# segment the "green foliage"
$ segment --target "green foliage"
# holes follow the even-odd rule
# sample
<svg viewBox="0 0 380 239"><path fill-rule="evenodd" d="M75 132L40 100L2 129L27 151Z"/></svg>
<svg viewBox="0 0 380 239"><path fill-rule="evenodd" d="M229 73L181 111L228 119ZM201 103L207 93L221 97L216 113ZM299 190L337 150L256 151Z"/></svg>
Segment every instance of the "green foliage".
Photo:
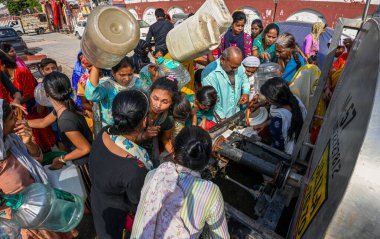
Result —
<svg viewBox="0 0 380 239"><path fill-rule="evenodd" d="M38 10L41 11L41 6L38 0L0 0L0 3L3 3L8 9L11 15L19 15L24 11L28 9L34 9L36 6Z"/></svg>

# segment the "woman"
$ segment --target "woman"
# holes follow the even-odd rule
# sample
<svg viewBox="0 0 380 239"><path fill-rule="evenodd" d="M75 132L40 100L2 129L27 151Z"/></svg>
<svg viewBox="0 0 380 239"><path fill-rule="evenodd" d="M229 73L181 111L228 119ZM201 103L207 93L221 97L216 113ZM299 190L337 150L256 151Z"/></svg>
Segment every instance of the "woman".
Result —
<svg viewBox="0 0 380 239"><path fill-rule="evenodd" d="M200 172L208 163L211 153L212 144L211 139L207 132L200 128L195 126L191 126L182 130L175 139L174 148L174 159L160 165L157 169L150 172L147 176L141 193L141 197L134 223L131 238L176 238L180 239L185 238L199 238L205 225L209 225L210 234L210 238L230 238L224 211L224 204L222 196L218 187L213 182L201 179Z"/></svg>
<svg viewBox="0 0 380 239"><path fill-rule="evenodd" d="M306 116L306 109L302 102L295 96L291 92L286 82L281 77L276 77L268 80L261 86L260 91L262 95L264 95L271 106L270 111L271 119L258 127L255 128L259 130L264 127L269 126L269 131L272 141L272 146L277 149L284 151L289 154L292 154L294 146L302 128L303 122Z"/></svg>
<svg viewBox="0 0 380 239"><path fill-rule="evenodd" d="M276 55L279 60L278 61L281 68L282 78L289 83L293 78L299 68L306 64L302 56L299 52L294 36L292 34L285 32L277 39L276 44Z"/></svg>
<svg viewBox="0 0 380 239"><path fill-rule="evenodd" d="M20 114L18 115L18 119L25 118L32 119L44 117L48 114L46 108L42 108L37 106L34 96L34 92L37 85L37 81L27 67L20 67L13 63L9 64L4 62L5 63L1 66L3 73L11 79L13 84L19 91L23 93L22 99L20 103L27 109L28 116ZM52 146L53 147L55 143L55 138L52 131L51 126L46 129L33 130L33 136L35 141L41 148L44 153L50 151Z"/></svg>
<svg viewBox="0 0 380 239"><path fill-rule="evenodd" d="M101 130L94 142L89 161L92 184L91 193L91 203L93 207L93 217L98 238L107 239L113 238L118 239L122 238L126 218L128 213L135 213L146 174L146 165L149 159L146 150L137 145L137 139L145 127L147 122L147 117L149 110L149 104L148 97L140 91L136 90L129 90L118 93L113 102L112 113L114 120L114 124L106 127Z"/></svg>
<svg viewBox="0 0 380 239"><path fill-rule="evenodd" d="M251 26L251 36L253 42L262 32L263 30L263 25L261 20L260 19L256 19L252 21Z"/></svg>
<svg viewBox="0 0 380 239"><path fill-rule="evenodd" d="M308 59L312 57L312 56L316 57L319 51L319 38L322 33L324 33L327 26L326 24L321 22L318 22L313 24L311 33L307 35L304 39L303 46L303 51Z"/></svg>
<svg viewBox="0 0 380 239"><path fill-rule="evenodd" d="M78 166L85 184L87 195L90 195L90 191L91 183L89 179L88 166L87 162L89 153L90 153L92 140L92 134L84 118L82 110L78 108L72 98L73 92L69 78L61 72L53 72L44 77L44 82L43 82L46 95L51 103L54 109L49 115L42 119L29 120L28 123L32 128L44 128L52 124L57 121L62 141L68 153L59 157L53 159L50 169L54 170L62 168L66 161L71 161ZM87 208L90 209L89 199L86 204Z"/></svg>
<svg viewBox="0 0 380 239"><path fill-rule="evenodd" d="M279 33L279 28L277 24L273 23L271 23L265 28L261 35L258 36L255 40L253 44L252 53L253 56L258 57L260 58L260 62L263 63L267 61L273 62L277 62L277 59L275 51L275 43L278 37Z"/></svg>
<svg viewBox="0 0 380 239"><path fill-rule="evenodd" d="M174 127L174 121L170 111L171 111L172 106L178 102L180 97L176 80L169 78L163 77L156 80L153 84L151 88L149 100L150 100L150 105L148 117L147 128L139 139L145 149L146 148L155 168L159 165L160 146L159 141L165 150L170 154L173 152L172 140L172 131Z"/></svg>
<svg viewBox="0 0 380 239"><path fill-rule="evenodd" d="M78 89L77 88L78 82L81 76L85 73L86 69L82 66L81 59L83 55L82 51L80 50L77 55L77 59L75 64L74 67L72 75L72 85L76 93ZM76 103L78 107L82 108L81 101L79 96L77 96L77 98Z"/></svg>
<svg viewBox="0 0 380 239"><path fill-rule="evenodd" d="M18 56L15 50L12 45L7 43L3 43L2 45L1 43L1 50L8 54L9 57L16 63L18 67L27 67L27 66L23 60Z"/></svg>
<svg viewBox="0 0 380 239"><path fill-rule="evenodd" d="M14 111L9 104L0 99L0 117L1 121L0 128L0 188L3 194L13 194L18 193L26 187L34 183L42 183L47 184L48 182L47 176L42 167L39 163L42 159L42 153L39 147L33 143L31 129L25 121L19 122L16 123L17 119ZM78 234L76 231L68 233L57 233L44 230L34 230L22 229L21 234L23 239L27 239L31 238L36 239L43 239L47 238L52 239L57 239L72 238ZM11 218L11 210L4 205L0 207L0 211L5 212L5 217L9 219Z"/></svg>
<svg viewBox="0 0 380 239"><path fill-rule="evenodd" d="M222 52L226 49L232 46L236 46L240 49L242 53L244 58L251 55L252 54L252 50L251 48L252 44L252 40L250 35L244 32L244 27L246 23L246 15L241 11L235 11L232 15L233 21L232 25L225 34L222 38L221 43L221 52Z"/></svg>
<svg viewBox="0 0 380 239"><path fill-rule="evenodd" d="M132 62L129 57L124 57L116 66L112 67L112 77L103 77L100 82L99 80L101 72L101 69L97 68L94 65L91 69L90 77L86 84L85 91L85 96L89 101L96 102L100 102L101 107L102 119L103 126L109 125L113 125L112 110L111 112L112 103L116 95L122 90L139 89L141 88L141 81L134 76L134 70Z"/></svg>
<svg viewBox="0 0 380 239"><path fill-rule="evenodd" d="M139 74L142 68L150 63L150 60L148 56L150 49L149 44L144 40L142 40L140 39L138 44L136 48L134 50L134 54L131 59L133 63L134 71L135 74Z"/></svg>
<svg viewBox="0 0 380 239"><path fill-rule="evenodd" d="M91 131L93 132L93 103L85 98L85 88L90 75L90 72L93 67L92 63L89 62L85 56L82 56L81 59L82 66L86 69L86 72L79 78L77 88L77 96L81 98L80 99L82 107L85 111L85 118L88 125Z"/></svg>

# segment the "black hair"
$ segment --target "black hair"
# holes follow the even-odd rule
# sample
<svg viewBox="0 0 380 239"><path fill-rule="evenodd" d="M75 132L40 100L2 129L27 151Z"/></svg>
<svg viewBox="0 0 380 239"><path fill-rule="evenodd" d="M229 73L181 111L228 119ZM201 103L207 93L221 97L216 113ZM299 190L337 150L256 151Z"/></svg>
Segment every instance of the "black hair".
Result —
<svg viewBox="0 0 380 239"><path fill-rule="evenodd" d="M214 107L216 105L218 98L217 93L214 87L210 86L203 86L196 94L195 96L198 102L202 105L210 108L210 109Z"/></svg>
<svg viewBox="0 0 380 239"><path fill-rule="evenodd" d="M118 71L122 68L127 67L132 67L130 68L134 69L133 62L130 57L127 57L127 56L123 58L118 64L111 68L112 70L112 72L116 73Z"/></svg>
<svg viewBox="0 0 380 239"><path fill-rule="evenodd" d="M177 103L174 105L173 110L173 118L177 120L184 121L188 120L189 119L191 115L192 109L191 105L188 99L184 96L180 96L180 97Z"/></svg>
<svg viewBox="0 0 380 239"><path fill-rule="evenodd" d="M63 102L66 108L70 111L77 114L83 114L82 110L77 106L72 98L73 90L70 80L65 74L58 72L52 72L45 76L43 81L44 89L47 95L53 99L57 101Z"/></svg>
<svg viewBox="0 0 380 239"><path fill-rule="evenodd" d="M168 53L168 49L165 47L159 47L154 51L153 55L155 55L159 52L163 53L162 54L162 56L164 56Z"/></svg>
<svg viewBox="0 0 380 239"><path fill-rule="evenodd" d="M265 35L269 33L270 30L275 29L277 32L277 36L279 36L280 30L279 31L279 27L278 25L274 23L271 23L267 25L264 29L262 33L262 42L265 46Z"/></svg>
<svg viewBox="0 0 380 239"><path fill-rule="evenodd" d="M7 102L3 101L2 109L3 111L3 119L1 120L5 121L13 111L11 107Z"/></svg>
<svg viewBox="0 0 380 239"><path fill-rule="evenodd" d="M3 52L8 53L10 51L13 46L11 44L7 43L2 43L0 47L2 51L5 51Z"/></svg>
<svg viewBox="0 0 380 239"><path fill-rule="evenodd" d="M17 67L17 66L16 62L11 59L8 55L8 54L1 50L0 53L0 58L1 64L5 65L7 68L16 69Z"/></svg>
<svg viewBox="0 0 380 239"><path fill-rule="evenodd" d="M247 19L245 13L241 11L236 11L232 14L233 22L234 23L235 23L242 20L246 23Z"/></svg>
<svg viewBox="0 0 380 239"><path fill-rule="evenodd" d="M289 105L291 108L292 117L290 126L288 130L288 138L297 140L303 125L303 118L301 110L299 105L299 101L297 99L290 90L288 84L280 77L275 77L270 79L269 79L261 86L260 91L265 97L271 101L280 105Z"/></svg>
<svg viewBox="0 0 380 239"><path fill-rule="evenodd" d="M50 64L54 64L57 65L57 63L54 59L50 58L44 58L44 60L43 58L39 64L40 69L42 69L48 65Z"/></svg>
<svg viewBox="0 0 380 239"><path fill-rule="evenodd" d="M291 33L285 32L284 33L280 35L280 36L277 40L276 44L278 44L283 47L286 48L290 49L292 55L294 59L297 64L297 68L299 68L301 65L298 48L295 38Z"/></svg>
<svg viewBox="0 0 380 239"><path fill-rule="evenodd" d="M164 19L165 15L165 11L161 8L159 8L155 10L155 16L158 17L163 17Z"/></svg>
<svg viewBox="0 0 380 239"><path fill-rule="evenodd" d="M162 78L158 78L152 85L150 89L150 93L152 93L154 89L159 89L168 91L171 95L172 97L173 105L175 105L180 99L180 94L178 90L178 84L177 80L173 79L169 79L166 77L160 77Z"/></svg>
<svg viewBox="0 0 380 239"><path fill-rule="evenodd" d="M259 19L254 19L251 24L252 27L252 25L256 25L261 29L263 29L263 25L261 20Z"/></svg>
<svg viewBox="0 0 380 239"><path fill-rule="evenodd" d="M201 128L197 126L192 126L183 128L175 139L174 144L174 152L175 156L174 160L180 164L192 170L201 171L208 163L211 155L212 145L211 137L206 131Z"/></svg>
<svg viewBox="0 0 380 239"><path fill-rule="evenodd" d="M117 94L112 104L112 116L115 123L109 128L109 132L114 135L118 135L127 134L135 131L142 121L147 115L149 108L149 104L147 96L142 92L138 90L129 90L123 91Z"/></svg>
<svg viewBox="0 0 380 239"><path fill-rule="evenodd" d="M201 77L203 70L204 69L197 69L199 70L195 71L194 77L194 81L198 83L201 83L202 77Z"/></svg>

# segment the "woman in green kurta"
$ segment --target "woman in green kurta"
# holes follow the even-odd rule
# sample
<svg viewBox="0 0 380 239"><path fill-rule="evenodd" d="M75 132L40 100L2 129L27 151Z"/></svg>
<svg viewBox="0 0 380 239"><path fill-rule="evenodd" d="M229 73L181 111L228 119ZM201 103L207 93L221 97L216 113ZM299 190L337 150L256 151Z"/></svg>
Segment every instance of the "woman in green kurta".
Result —
<svg viewBox="0 0 380 239"><path fill-rule="evenodd" d="M277 59L275 51L275 43L279 35L279 28L277 24L275 23L271 23L265 28L261 35L258 36L254 41L252 50L253 54L253 56L255 56L259 58L261 63L265 63L267 61L273 62L277 62Z"/></svg>

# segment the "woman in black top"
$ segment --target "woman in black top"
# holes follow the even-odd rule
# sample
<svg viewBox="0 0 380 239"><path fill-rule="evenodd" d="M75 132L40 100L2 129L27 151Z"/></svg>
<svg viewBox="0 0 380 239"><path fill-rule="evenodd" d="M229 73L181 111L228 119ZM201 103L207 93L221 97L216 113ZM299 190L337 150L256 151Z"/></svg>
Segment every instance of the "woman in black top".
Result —
<svg viewBox="0 0 380 239"><path fill-rule="evenodd" d="M91 181L90 183L87 160L91 149L91 144L93 140L92 134L84 118L82 110L79 109L71 97L73 92L69 78L65 75L59 72L53 72L44 77L43 81L45 92L54 109L49 115L42 119L29 120L28 123L31 128L44 128L52 124L57 121L61 136L62 141L68 153L54 159L50 169L60 169L65 163L65 161L71 161L79 167L86 189L88 197L90 195ZM86 203L86 205L90 210L89 198Z"/></svg>
<svg viewBox="0 0 380 239"><path fill-rule="evenodd" d="M94 141L89 160L90 170L90 174L92 182L91 195L91 202L94 222L98 238L105 239L118 239L122 238L124 227L128 213L135 214L140 196L140 192L143 186L145 177L147 172L144 165L147 161L148 154L145 149L136 144L136 140L142 133L146 125L149 103L147 96L140 91L136 90L121 91L115 98L112 105L112 115L114 120L114 124L103 128Z"/></svg>

